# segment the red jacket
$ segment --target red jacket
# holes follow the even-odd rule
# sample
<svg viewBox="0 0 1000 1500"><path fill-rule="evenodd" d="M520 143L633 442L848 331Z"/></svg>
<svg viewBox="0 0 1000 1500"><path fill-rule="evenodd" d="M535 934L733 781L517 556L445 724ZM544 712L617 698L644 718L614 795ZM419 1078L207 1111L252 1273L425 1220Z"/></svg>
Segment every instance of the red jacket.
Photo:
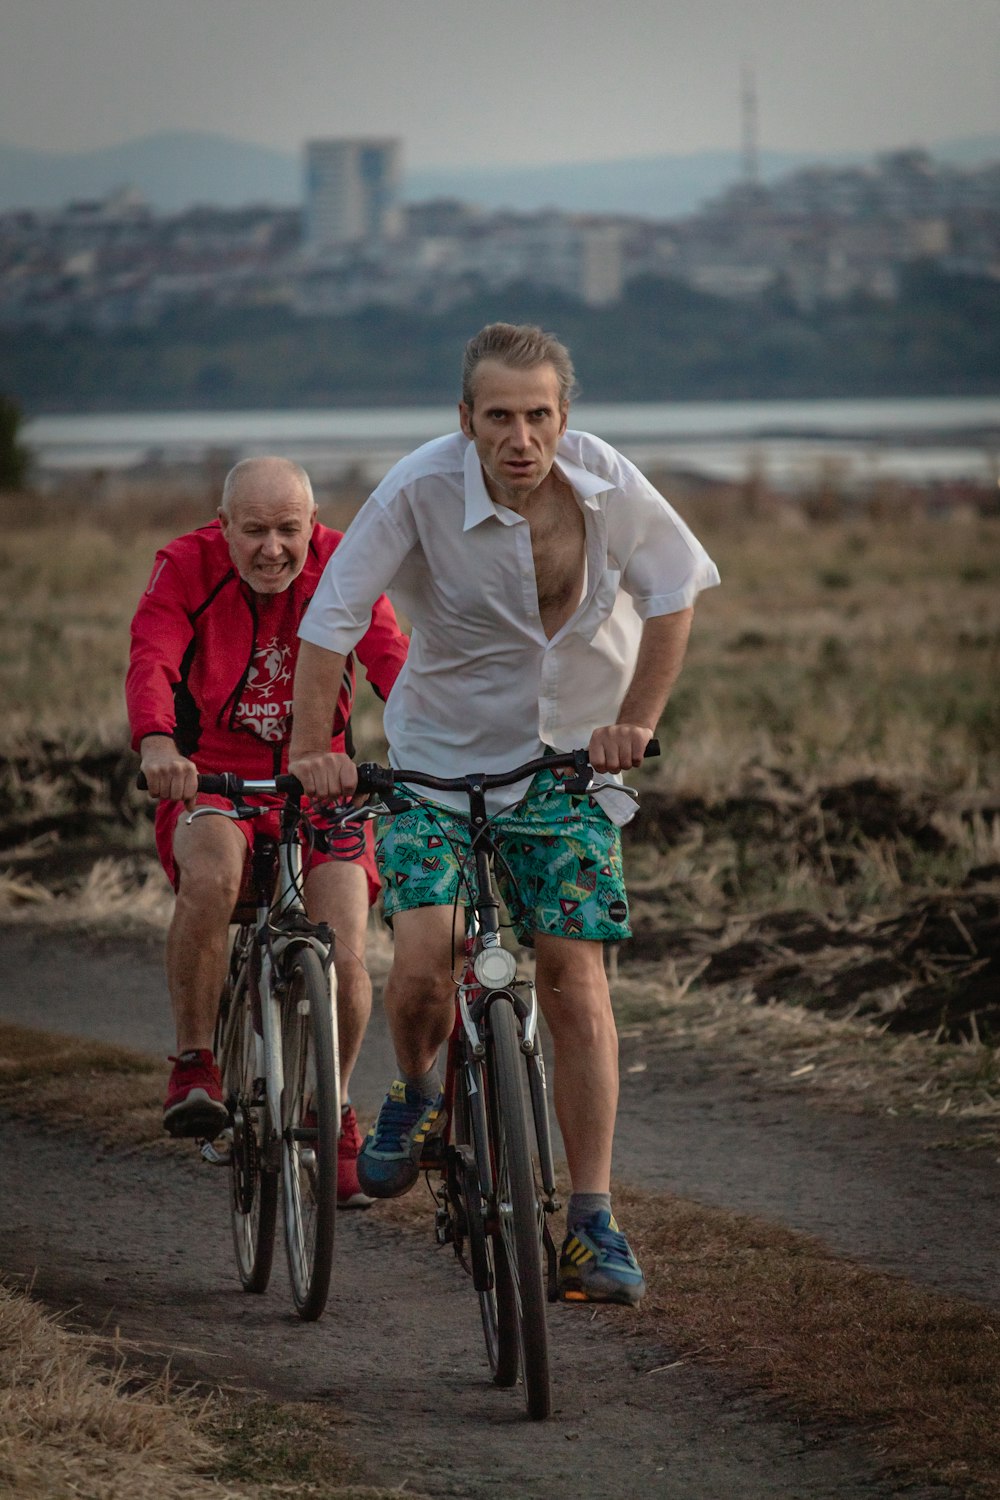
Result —
<svg viewBox="0 0 1000 1500"><path fill-rule="evenodd" d="M318 524L313 529L305 565L288 589L275 595L254 592L236 573L218 521L169 543L157 553L150 581L134 617L126 696L134 749L149 734L168 734L201 771L232 771L245 776L267 777L285 768L291 725L292 684L298 649L297 629L326 563L343 534ZM408 643L399 630L390 602L383 595L374 606L371 624L355 650L376 693L385 700L405 659ZM349 656L331 730L331 748L352 750L349 723L355 683L353 658Z"/></svg>

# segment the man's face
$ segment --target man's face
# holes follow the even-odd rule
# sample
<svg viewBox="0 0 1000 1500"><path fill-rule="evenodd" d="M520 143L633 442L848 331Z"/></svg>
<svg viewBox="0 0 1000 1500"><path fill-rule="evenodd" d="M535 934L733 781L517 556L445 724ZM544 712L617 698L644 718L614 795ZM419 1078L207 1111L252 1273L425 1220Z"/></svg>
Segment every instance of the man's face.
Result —
<svg viewBox="0 0 1000 1500"><path fill-rule="evenodd" d="M276 594L284 591L301 571L306 561L309 541L316 518L315 507L292 476L284 475L266 482L246 484L232 497L229 516L220 510L219 518L233 564L240 575L254 591L263 594Z"/></svg>
<svg viewBox="0 0 1000 1500"><path fill-rule="evenodd" d="M543 481L551 470L560 438L567 428L568 403L560 403L558 379L553 366L546 362L527 369L514 369L496 360L483 360L476 368L473 379L474 406L459 405L462 432L474 442L491 497L516 510Z"/></svg>

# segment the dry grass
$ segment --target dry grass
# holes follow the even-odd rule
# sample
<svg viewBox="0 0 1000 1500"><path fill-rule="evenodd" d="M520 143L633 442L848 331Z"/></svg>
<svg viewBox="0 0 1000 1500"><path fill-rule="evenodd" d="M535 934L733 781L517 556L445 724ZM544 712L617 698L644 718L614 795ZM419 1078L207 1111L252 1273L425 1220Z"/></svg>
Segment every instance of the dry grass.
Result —
<svg viewBox="0 0 1000 1500"><path fill-rule="evenodd" d="M942 1143L952 1147L1000 1145L1000 1063L996 1048L972 1042L933 1044L923 1035L892 1035L876 1022L855 1017L838 1017L779 1002L761 1006L751 989L735 984L696 989L697 962L679 970L671 962L632 966L621 974L615 986L615 1004L623 1036L644 1037L654 1045L711 1055L720 1069L728 1065L745 1076L749 1068L772 1087L790 1089L847 1110L919 1117L940 1123Z"/></svg>
<svg viewBox="0 0 1000 1500"><path fill-rule="evenodd" d="M876 1453L899 1477L951 1484L968 1500L995 1500L1000 1494L1000 1436L995 1417L1000 1399L1000 1321L981 1306L930 1292L836 1256L811 1237L765 1221L661 1193L654 1194L618 1184L614 1204L645 1273L651 1290L638 1311L601 1307L588 1314L624 1336L642 1338L669 1351L668 1360L645 1371L643 1378L669 1383L671 1371L695 1361L723 1369L738 1382L812 1422L848 1422L870 1439ZM431 1200L420 1188L409 1196L380 1205L380 1218L406 1233L432 1236ZM553 1227L557 1242L563 1231L561 1214Z"/></svg>
<svg viewBox="0 0 1000 1500"><path fill-rule="evenodd" d="M162 1064L125 1048L58 1035L0 1022L0 1107L11 1116L42 1121L57 1128L84 1129L111 1149L147 1146L177 1150L177 1144L166 1140L162 1126Z"/></svg>
<svg viewBox="0 0 1000 1500"><path fill-rule="evenodd" d="M98 858L68 892L56 896L50 887L26 874L0 869L0 914L6 921L58 927L62 930L135 932L166 929L173 907L173 894L157 861L150 859L127 863L113 858Z"/></svg>
<svg viewBox="0 0 1000 1500"><path fill-rule="evenodd" d="M998 822L988 809L1000 785L1000 587L1000 518L960 510L939 518L911 509L861 515L830 505L783 506L765 516L731 497L696 499L682 508L719 562L725 584L702 601L684 675L661 730L665 759L643 771L651 786L716 801L754 786L818 788L863 775L889 779L910 793L983 799L983 816L953 816L948 855L922 861L877 841L857 853L849 891L831 868L794 858L749 868L737 840L697 832L648 854L638 880L669 895L672 917L744 921L775 908L895 910L908 892L959 884L970 865L997 860ZM619 1200L656 1290L641 1314L602 1313L608 1320L666 1343L679 1359L707 1359L815 1417L847 1418L877 1432L888 1454L977 1496L1000 1494L995 1414L1000 1400L996 1330L982 1312L861 1270L784 1229L659 1196L622 1193ZM13 758L49 741L67 756L127 743L121 694L130 618L158 544L212 515L216 490L205 476L183 489L69 494L4 510L0 570L0 685L5 705L0 751ZM616 984L622 1015L671 1046L703 1049L754 1066L773 1083L880 1110L956 1117L950 1143L995 1141L998 1131L996 1053L974 1043L933 1047L923 1038L886 1036L872 1021L832 1018L791 1005L758 1006L738 984L698 989L697 959L627 967ZM0 1107L97 1134L105 1143L173 1150L160 1131L158 1070L122 1050L67 1043L6 1027L0 1033ZM52 881L39 873L60 834L34 835L0 877L0 910L6 919L85 926L163 925L170 897L150 861L141 818L133 858L93 860L54 897ZM62 1400L62 1378L43 1383L37 1411L14 1486L7 1482L8 1449L0 1441L0 1486L32 1500L73 1493L100 1498L172 1491L119 1480L113 1451L103 1461L95 1441L80 1472L70 1478L47 1403ZM239 1454L281 1455L283 1425L301 1433L297 1450L322 1451L308 1413L262 1405L250 1412L220 1409L215 1449L178 1445L244 1485ZM30 774L0 786L10 811L36 820L69 805L63 781ZM355 724L363 755L381 753L380 709L363 687ZM387 1219L429 1232L429 1211L415 1197L387 1208ZM357 496L328 497L324 518L343 526ZM320 1459L287 1493L374 1494L315 1488ZM103 1100L95 1119L84 1082L100 1076ZM132 1394L112 1381L112 1400L131 1411ZM200 1480L193 1491L207 1499L226 1492ZM669 1364L647 1378L669 1381Z"/></svg>
<svg viewBox="0 0 1000 1500"><path fill-rule="evenodd" d="M1000 1334L982 1308L940 1297L835 1257L813 1239L775 1225L676 1198L620 1188L615 1198L654 1290L638 1314L601 1310L612 1325L663 1343L680 1363L696 1358L718 1365L815 1420L846 1419L875 1434L880 1450L901 1469L961 1485L969 1496L999 1494L988 1482L1000 1462L1000 1443L994 1418L1000 1399ZM81 1129L109 1147L140 1143L171 1152L190 1147L165 1141L160 1126L157 1070L135 1054L7 1026L0 1029L0 1110L44 1118L48 1127ZM212 1471L247 1481L269 1463L286 1476L290 1453L302 1464L301 1489L282 1489L281 1493L327 1494L346 1500L348 1492L309 1489L322 1464L323 1436L309 1410L215 1405L210 1430L227 1449ZM386 1224L429 1238L433 1229L429 1198L420 1190L379 1210ZM109 1500L118 1490L79 1491ZM648 1377L668 1379L672 1361ZM100 1101L91 1085L100 1077ZM116 1108L106 1108L110 1090Z"/></svg>
<svg viewBox="0 0 1000 1500"><path fill-rule="evenodd" d="M46 1316L27 1296L0 1288L0 1493L24 1500L175 1500L270 1500L388 1500L388 1490L333 1480L349 1467L336 1436L336 1415L311 1405L236 1400L217 1390L200 1398L175 1386L167 1369L157 1381L136 1380L129 1370L143 1361L144 1350L68 1331ZM167 1139L161 1125L161 1065L129 1050L0 1023L0 1114L43 1122L47 1129L80 1131L112 1150L146 1150L189 1157L192 1143Z"/></svg>
<svg viewBox="0 0 1000 1500"><path fill-rule="evenodd" d="M719 563L724 585L701 600L685 671L665 721L670 759L649 773L685 790L719 796L740 786L748 769L764 764L801 777L843 779L876 773L911 785L929 782L939 788L998 785L1000 730L995 684L1000 653L1000 519L955 512L950 518L901 514L895 519L842 513L827 524L806 523L798 509L784 512L797 523L791 529L692 501L685 511Z"/></svg>
<svg viewBox="0 0 1000 1500"><path fill-rule="evenodd" d="M748 768L763 764L828 778L872 772L952 786L996 785L1000 756L996 696L990 689L1000 655L1000 518L957 511L948 518L901 512L894 519L842 510L834 521L809 522L804 509L784 507L781 520L756 517L752 506L702 497L681 504L720 564L725 585L702 599L687 666L664 727L669 756L656 773L674 786L719 795L741 783ZM0 684L6 708L0 747L8 753L45 735L67 743L124 743L121 685L127 659L129 618L146 583L156 545L213 515L213 495L204 481L184 492L133 490L100 500L71 494L36 502L33 509L0 497L5 542L0 550ZM343 526L360 496L353 493L322 496L321 515ZM365 696L360 728L378 739L378 706Z"/></svg>
<svg viewBox="0 0 1000 1500"><path fill-rule="evenodd" d="M108 1356L107 1346L69 1332L45 1315L29 1298L0 1286L0 1492L26 1500L62 1500L71 1495L86 1500L188 1500L193 1493L206 1500L241 1500L249 1491L214 1482L208 1475L218 1462L219 1450L204 1431L204 1403L171 1388L169 1376L139 1386L130 1380L120 1359L115 1357L110 1370L97 1363L94 1355Z"/></svg>
<svg viewBox="0 0 1000 1500"><path fill-rule="evenodd" d="M167 1368L156 1380L137 1379L129 1367L143 1353L115 1339L101 1339L69 1331L26 1296L0 1284L0 1493L28 1500L191 1500L270 1500L388 1500L390 1491L329 1478L345 1471L345 1457L329 1414L302 1404L236 1400L219 1391L199 1396L176 1387Z"/></svg>
<svg viewBox="0 0 1000 1500"><path fill-rule="evenodd" d="M652 1289L639 1312L623 1321L630 1332L662 1340L672 1352L672 1361L648 1373L648 1378L668 1381L673 1365L695 1360L718 1364L809 1418L845 1420L870 1432L887 1462L955 1486L966 1496L1000 1495L1000 1432L996 1420L1000 1391L1000 1322L980 1306L936 1295L833 1256L819 1242L770 1224L660 1195L623 1190L615 1197Z"/></svg>

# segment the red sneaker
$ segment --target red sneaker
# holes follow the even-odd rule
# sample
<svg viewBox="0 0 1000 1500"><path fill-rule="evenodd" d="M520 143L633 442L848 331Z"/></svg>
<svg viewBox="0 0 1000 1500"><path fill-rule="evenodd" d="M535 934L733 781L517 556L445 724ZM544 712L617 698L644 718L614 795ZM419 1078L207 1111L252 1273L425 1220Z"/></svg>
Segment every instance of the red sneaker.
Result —
<svg viewBox="0 0 1000 1500"><path fill-rule="evenodd" d="M196 1137L214 1140L229 1123L229 1113L223 1101L221 1078L211 1050L193 1049L168 1059L174 1064L163 1109L164 1128L174 1137Z"/></svg>
<svg viewBox="0 0 1000 1500"><path fill-rule="evenodd" d="M338 1209L360 1208L369 1208L374 1200L362 1191L357 1174L357 1158L362 1145L362 1141L355 1112L351 1105L344 1107L341 1117L341 1130L338 1146Z"/></svg>

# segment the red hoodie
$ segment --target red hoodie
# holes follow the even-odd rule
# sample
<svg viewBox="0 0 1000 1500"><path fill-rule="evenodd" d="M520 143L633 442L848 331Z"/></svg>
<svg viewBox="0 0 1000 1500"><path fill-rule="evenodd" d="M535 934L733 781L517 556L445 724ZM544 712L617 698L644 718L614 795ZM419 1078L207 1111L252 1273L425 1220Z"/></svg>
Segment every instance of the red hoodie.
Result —
<svg viewBox="0 0 1000 1500"><path fill-rule="evenodd" d="M257 594L237 575L218 521L169 543L157 553L150 581L134 616L126 695L134 749L147 734L172 735L179 749L203 771L232 771L245 776L267 777L285 769L291 728L292 685L298 649L298 627L327 561L343 534L318 524L313 529L305 565L289 587L279 594ZM374 606L371 624L355 650L377 695L386 699L405 660L408 643L400 631L390 602L383 595ZM349 656L331 730L331 749L352 751L349 720L354 694L354 662Z"/></svg>

